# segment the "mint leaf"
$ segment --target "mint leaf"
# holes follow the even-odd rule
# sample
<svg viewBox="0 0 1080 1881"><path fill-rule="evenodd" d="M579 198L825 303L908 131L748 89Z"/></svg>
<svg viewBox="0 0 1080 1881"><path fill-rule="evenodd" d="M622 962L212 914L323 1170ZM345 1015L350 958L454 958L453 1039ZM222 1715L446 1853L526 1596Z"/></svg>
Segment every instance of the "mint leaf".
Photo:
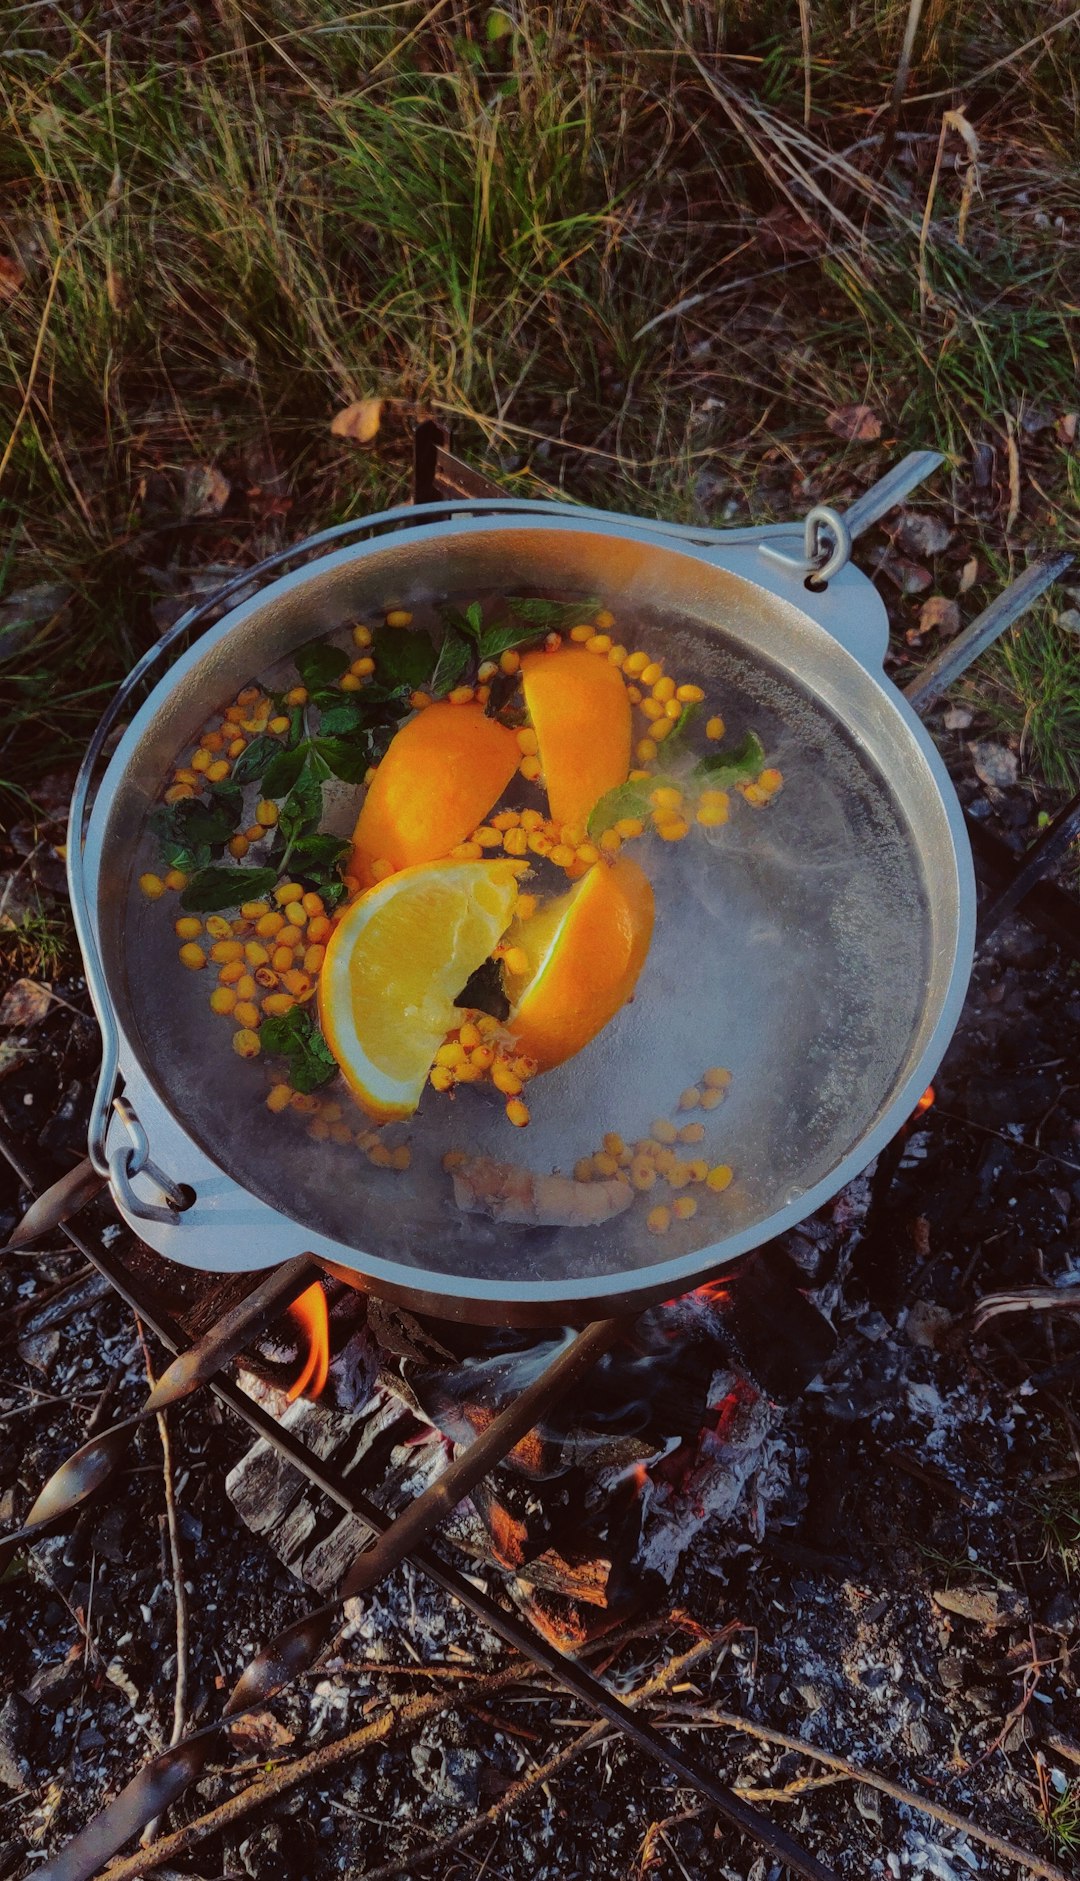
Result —
<svg viewBox="0 0 1080 1881"><path fill-rule="evenodd" d="M567 629L584 622L587 617L596 612L600 604L598 597L592 596L573 601L554 601L536 597L507 599L505 606L521 618L535 624L535 630L547 631Z"/></svg>
<svg viewBox="0 0 1080 1881"><path fill-rule="evenodd" d="M512 650L536 640L542 630L534 625L523 624L520 620L511 619L493 625L486 630L480 642L479 652L481 660L497 660L504 651Z"/></svg>
<svg viewBox="0 0 1080 1881"><path fill-rule="evenodd" d="M722 749L700 760L693 770L694 778L713 787L750 780L758 775L765 763L765 753L762 743L755 733L749 731L738 744L726 752Z"/></svg>
<svg viewBox="0 0 1080 1881"><path fill-rule="evenodd" d="M408 692L428 686L436 662L435 650L427 634L419 630L381 628L375 631L371 652L376 662L376 670L381 683L388 688L402 687Z"/></svg>
<svg viewBox="0 0 1080 1881"><path fill-rule="evenodd" d="M337 1075L338 1067L322 1035L308 1010L297 1005L284 1015L265 1020L261 1029L261 1043L266 1051L287 1059L289 1082L300 1092L309 1093Z"/></svg>
<svg viewBox="0 0 1080 1881"><path fill-rule="evenodd" d="M473 650L468 641L455 631L448 627L441 646L435 668L430 683L430 690L435 697L443 697L461 683L473 659Z"/></svg>
<svg viewBox="0 0 1080 1881"><path fill-rule="evenodd" d="M310 690L323 686L338 678L348 669L350 663L349 654L324 640L310 642L297 650L292 657L303 684Z"/></svg>
<svg viewBox="0 0 1080 1881"><path fill-rule="evenodd" d="M281 800L292 790L304 767L310 751L310 741L303 741L291 750L278 752L264 773L261 787L266 798Z"/></svg>
<svg viewBox="0 0 1080 1881"><path fill-rule="evenodd" d="M599 799L589 818L587 828L590 839L596 839L623 818L638 818L646 822L652 809L647 787L639 783L627 782L610 790Z"/></svg>
<svg viewBox="0 0 1080 1881"><path fill-rule="evenodd" d="M701 704L697 702L685 705L679 717L674 723L670 736L661 744L656 762L664 771L672 768L672 759L683 755L689 731L702 709Z"/></svg>
<svg viewBox="0 0 1080 1881"><path fill-rule="evenodd" d="M242 902L258 898L275 887L278 879L277 871L271 868L245 868L238 866L212 866L201 869L191 877L181 895L181 906L189 912L212 912L239 907Z"/></svg>
<svg viewBox="0 0 1080 1881"><path fill-rule="evenodd" d="M360 730L364 725L367 715L365 708L354 695L339 693L335 695L321 695L317 703L321 704L324 696L334 701L323 706L320 719L320 735L328 737L341 735Z"/></svg>
<svg viewBox="0 0 1080 1881"><path fill-rule="evenodd" d="M310 865L310 870L320 872L332 868L351 847L349 840L335 835L317 834L300 837L293 846L291 860L301 874L307 872L303 865Z"/></svg>
<svg viewBox="0 0 1080 1881"><path fill-rule="evenodd" d="M306 826L317 825L322 813L322 781L329 773L328 767L315 751L310 750L304 772L296 781L282 805L279 814L279 826L287 844L291 846L301 835L315 833Z"/></svg>
<svg viewBox="0 0 1080 1881"><path fill-rule="evenodd" d="M265 733L255 736L232 765L231 780L236 784L241 785L257 779L282 749L280 740L272 734Z"/></svg>
<svg viewBox="0 0 1080 1881"><path fill-rule="evenodd" d="M479 602L473 602L463 611L448 605L440 607L439 611L443 618L448 629L479 645L483 631L483 616L482 607Z"/></svg>
<svg viewBox="0 0 1080 1881"><path fill-rule="evenodd" d="M363 738L351 740L320 738L313 742L313 750L335 776L349 783L361 783L371 760L371 748L369 739Z"/></svg>

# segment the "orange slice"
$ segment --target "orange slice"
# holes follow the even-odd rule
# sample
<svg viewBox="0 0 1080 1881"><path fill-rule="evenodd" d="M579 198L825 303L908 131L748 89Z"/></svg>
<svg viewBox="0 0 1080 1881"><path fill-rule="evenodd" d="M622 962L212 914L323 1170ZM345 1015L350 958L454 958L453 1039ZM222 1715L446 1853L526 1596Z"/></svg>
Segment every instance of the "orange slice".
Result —
<svg viewBox="0 0 1080 1881"><path fill-rule="evenodd" d="M378 861L388 862L395 871L444 857L480 824L512 779L521 756L514 731L485 715L481 704L435 704L418 713L396 733L371 782L355 828L349 870L365 888L374 881L373 866Z"/></svg>
<svg viewBox="0 0 1080 1881"><path fill-rule="evenodd" d="M597 863L568 894L546 904L507 935L507 946L523 949L529 969L516 976L504 971L505 986L512 1008L507 1025L521 1051L536 1060L541 1070L550 1069L582 1049L615 1015L632 995L649 949L655 916L652 886L636 862L624 855L612 865Z"/></svg>
<svg viewBox="0 0 1080 1881"><path fill-rule="evenodd" d="M515 864L506 858L495 861L438 861L403 870L356 898L329 940L319 980L319 1015L324 1036L352 1091L368 1114L382 1121L410 1115L417 1108L436 1050L462 1015L453 1003L471 974L488 958L510 921L518 892Z"/></svg>
<svg viewBox="0 0 1080 1881"><path fill-rule="evenodd" d="M566 646L553 653L533 652L522 656L525 703L537 737L551 814L556 823L584 826L601 795L625 782L631 762L631 707L619 670L603 658L574 646Z"/></svg>

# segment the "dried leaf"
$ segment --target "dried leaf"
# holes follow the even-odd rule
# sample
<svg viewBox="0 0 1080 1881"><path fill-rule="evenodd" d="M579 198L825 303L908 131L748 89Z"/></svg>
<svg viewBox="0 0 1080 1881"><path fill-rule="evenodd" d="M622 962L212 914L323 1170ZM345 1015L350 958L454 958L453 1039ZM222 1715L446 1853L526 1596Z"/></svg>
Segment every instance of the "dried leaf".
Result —
<svg viewBox="0 0 1080 1881"><path fill-rule="evenodd" d="M17 257L0 251L0 300L12 300L25 283L25 272Z"/></svg>
<svg viewBox="0 0 1080 1881"><path fill-rule="evenodd" d="M332 420L330 428L333 435L350 439L361 444L368 444L374 440L380 428L383 400L379 398L368 398L355 401L337 413Z"/></svg>
<svg viewBox="0 0 1080 1881"><path fill-rule="evenodd" d="M902 514L896 526L895 539L899 548L908 555L925 557L940 554L949 546L953 533L949 526L936 516L922 512L909 511Z"/></svg>
<svg viewBox="0 0 1080 1881"><path fill-rule="evenodd" d="M921 632L937 631L944 637L951 637L958 632L961 624L958 606L954 600L940 595L932 595L923 604L920 610L919 623Z"/></svg>
<svg viewBox="0 0 1080 1881"><path fill-rule="evenodd" d="M228 501L231 493L231 484L215 466L194 466L185 472L185 513L192 518L220 516Z"/></svg>
<svg viewBox="0 0 1080 1881"><path fill-rule="evenodd" d="M825 416L826 428L835 435L848 441L871 442L880 438L882 431L881 421L871 408L865 405L854 405L839 408Z"/></svg>
<svg viewBox="0 0 1080 1881"><path fill-rule="evenodd" d="M48 1012L53 996L51 986L28 978L20 978L9 988L0 1004L0 1026L26 1029L38 1023Z"/></svg>
<svg viewBox="0 0 1080 1881"><path fill-rule="evenodd" d="M965 562L960 576L959 593L965 593L974 585L978 577L979 568L978 557L973 555Z"/></svg>
<svg viewBox="0 0 1080 1881"><path fill-rule="evenodd" d="M906 596L921 593L931 586L932 576L928 569L891 552L887 552L882 556L879 566L882 573Z"/></svg>
<svg viewBox="0 0 1080 1881"><path fill-rule="evenodd" d="M1060 415L1055 426L1056 434L1061 442L1070 445L1075 442L1080 421L1080 414L1073 412L1067 412Z"/></svg>
<svg viewBox="0 0 1080 1881"><path fill-rule="evenodd" d="M267 1709L248 1713L239 1717L231 1723L230 1734L233 1744L251 1754L262 1756L294 1742L296 1736Z"/></svg>
<svg viewBox="0 0 1080 1881"><path fill-rule="evenodd" d="M114 313L120 314L126 311L130 304L130 298L124 278L116 268L109 264L106 269L106 294L109 305Z"/></svg>

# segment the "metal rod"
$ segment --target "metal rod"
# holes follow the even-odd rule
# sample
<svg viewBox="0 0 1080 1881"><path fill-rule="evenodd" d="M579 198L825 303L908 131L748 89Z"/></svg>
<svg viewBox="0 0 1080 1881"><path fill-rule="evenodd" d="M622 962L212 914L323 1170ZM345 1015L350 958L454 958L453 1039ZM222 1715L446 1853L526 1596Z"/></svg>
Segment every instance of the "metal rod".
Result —
<svg viewBox="0 0 1080 1881"><path fill-rule="evenodd" d="M1076 958L1080 960L1080 899L1056 883L1043 880L1027 891L1023 906L1023 918ZM1011 881L1017 866L1016 858L1003 841L987 829L986 824L965 812L965 822L978 874L989 898L995 897Z"/></svg>
<svg viewBox="0 0 1080 1881"><path fill-rule="evenodd" d="M1072 565L1074 557L1070 551L1054 551L1037 558L1011 583L956 637L948 642L917 678L905 688L904 697L916 711L922 712L946 689Z"/></svg>
<svg viewBox="0 0 1080 1881"><path fill-rule="evenodd" d="M943 454L933 450L922 450L909 453L842 513L850 537L855 539L897 505L946 460Z"/></svg>
<svg viewBox="0 0 1080 1881"><path fill-rule="evenodd" d="M424 1546L414 1546L409 1559L424 1575L472 1613L510 1647L521 1652L562 1687L616 1727L640 1750L710 1801L731 1822L806 1881L838 1881L838 1876L785 1833L723 1786L682 1749L643 1720L595 1676L501 1606L487 1592ZM394 1519L319 1460L288 1430L229 1380L217 1377L209 1381L212 1392L342 1509L358 1516L379 1536L391 1528ZM139 1300L120 1261L95 1237L93 1243L70 1223L63 1224L64 1235L95 1265L163 1342L175 1352L183 1346L183 1333L170 1315ZM0 1149L27 1188L34 1184L17 1148L4 1133L0 1134ZM63 1881L65 1870L55 1864L42 1872L42 1881Z"/></svg>
<svg viewBox="0 0 1080 1881"><path fill-rule="evenodd" d="M1053 820L1026 852L1010 882L983 907L978 920L977 937L980 944L988 938L1008 915L1021 904L1026 896L1080 835L1080 794L1078 794Z"/></svg>

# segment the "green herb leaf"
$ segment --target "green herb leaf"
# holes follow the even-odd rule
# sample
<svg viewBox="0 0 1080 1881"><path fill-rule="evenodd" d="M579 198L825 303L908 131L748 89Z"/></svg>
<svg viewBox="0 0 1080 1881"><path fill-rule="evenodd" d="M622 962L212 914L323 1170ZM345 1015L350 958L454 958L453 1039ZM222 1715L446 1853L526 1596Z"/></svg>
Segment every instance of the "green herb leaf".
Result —
<svg viewBox="0 0 1080 1881"><path fill-rule="evenodd" d="M440 606L439 611L448 629L463 636L474 643L479 644L483 631L483 616L482 607L479 602L473 602L464 611L449 605Z"/></svg>
<svg viewBox="0 0 1080 1881"><path fill-rule="evenodd" d="M297 780L282 804L279 814L279 826L286 841L291 847L301 835L312 833L322 814L322 781L328 773L328 768L315 751L310 750L304 772Z"/></svg>
<svg viewBox="0 0 1080 1881"><path fill-rule="evenodd" d="M315 892L319 893L324 902L325 906L329 911L335 908L344 897L347 891L344 882L339 878L315 881Z"/></svg>
<svg viewBox="0 0 1080 1881"><path fill-rule="evenodd" d="M535 597L507 599L505 606L523 619L534 623L534 631L559 630L583 623L584 619L596 612L600 604L598 597L593 596L569 602L548 600Z"/></svg>
<svg viewBox="0 0 1080 1881"><path fill-rule="evenodd" d="M321 872L332 868L351 847L349 840L334 835L317 834L300 837L293 845L291 860L301 874L305 872L302 865L310 865L310 870Z"/></svg>
<svg viewBox="0 0 1080 1881"><path fill-rule="evenodd" d="M738 745L726 752L722 749L700 760L694 769L693 777L713 787L750 780L757 776L765 764L765 751L756 733L748 732Z"/></svg>
<svg viewBox="0 0 1080 1881"><path fill-rule="evenodd" d="M672 759L684 755L688 733L702 709L700 702L685 705L679 717L674 723L670 736L661 744L656 762L661 769L668 770L672 768Z"/></svg>
<svg viewBox="0 0 1080 1881"><path fill-rule="evenodd" d="M257 779L282 749L279 738L271 734L265 733L255 736L233 764L231 779L238 786Z"/></svg>
<svg viewBox="0 0 1080 1881"><path fill-rule="evenodd" d="M211 847L223 845L234 833L242 802L241 792L234 786L229 786L225 795L219 786L216 793L213 786L209 803L196 798L183 799L175 804L159 806L148 819L150 829L160 842L191 851L204 846Z"/></svg>
<svg viewBox="0 0 1080 1881"><path fill-rule="evenodd" d="M443 697L461 683L474 656L474 651L468 640L448 627L441 646L435 668L430 683L430 690L436 698Z"/></svg>
<svg viewBox="0 0 1080 1881"><path fill-rule="evenodd" d="M536 640L543 629L531 624L524 624L519 620L510 619L492 625L485 632L480 642L479 653L481 660L497 660L504 651L512 650Z"/></svg>
<svg viewBox="0 0 1080 1881"><path fill-rule="evenodd" d="M191 877L181 895L181 906L189 912L212 912L239 907L242 902L260 897L275 887L277 882L277 871L271 868L246 868L238 866L205 866Z"/></svg>
<svg viewBox="0 0 1080 1881"><path fill-rule="evenodd" d="M351 783L361 782L371 761L371 741L365 737L355 738L349 740L334 738L320 738L314 742L313 751L328 767L333 774L344 781Z"/></svg>
<svg viewBox="0 0 1080 1881"><path fill-rule="evenodd" d="M320 722L320 735L327 737L344 735L362 729L367 716L365 707L354 695L340 694L320 695L316 703L321 703L324 698L333 701L322 706Z"/></svg>
<svg viewBox="0 0 1080 1881"><path fill-rule="evenodd" d="M310 691L339 678L348 668L350 663L349 654L324 640L310 642L297 650L293 658L302 682Z"/></svg>
<svg viewBox="0 0 1080 1881"><path fill-rule="evenodd" d="M328 1082L337 1075L338 1067L322 1035L308 1010L295 1006L288 1014L265 1020L261 1030L261 1040L264 1050L287 1059L289 1081L294 1088L306 1094Z"/></svg>
<svg viewBox="0 0 1080 1881"><path fill-rule="evenodd" d="M270 799L279 800L287 796L292 789L303 770L311 749L311 741L305 740L291 750L278 752L264 773L261 786L265 796Z"/></svg>
<svg viewBox="0 0 1080 1881"><path fill-rule="evenodd" d="M637 783L627 782L610 790L599 799L590 816L587 827L590 838L596 839L623 818L648 819L651 807L647 786Z"/></svg>
<svg viewBox="0 0 1080 1881"><path fill-rule="evenodd" d="M387 629L375 630L371 652L376 662L376 670L383 685L389 689L402 688L407 692L428 686L436 661L436 652L426 632L417 630Z"/></svg>

